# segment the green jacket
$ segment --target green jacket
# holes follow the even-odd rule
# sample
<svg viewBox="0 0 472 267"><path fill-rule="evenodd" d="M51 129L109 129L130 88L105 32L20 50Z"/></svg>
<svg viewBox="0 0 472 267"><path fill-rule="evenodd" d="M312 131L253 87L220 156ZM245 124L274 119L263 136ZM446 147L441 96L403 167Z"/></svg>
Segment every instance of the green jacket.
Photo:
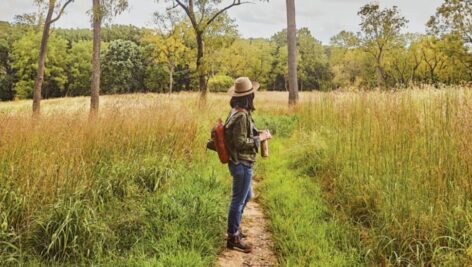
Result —
<svg viewBox="0 0 472 267"><path fill-rule="evenodd" d="M259 144L259 138L253 134L260 132L256 128L253 120L250 114L245 110L237 111L232 109L225 123L225 140L230 156L230 161L237 165L241 160L244 161L253 163L255 162Z"/></svg>

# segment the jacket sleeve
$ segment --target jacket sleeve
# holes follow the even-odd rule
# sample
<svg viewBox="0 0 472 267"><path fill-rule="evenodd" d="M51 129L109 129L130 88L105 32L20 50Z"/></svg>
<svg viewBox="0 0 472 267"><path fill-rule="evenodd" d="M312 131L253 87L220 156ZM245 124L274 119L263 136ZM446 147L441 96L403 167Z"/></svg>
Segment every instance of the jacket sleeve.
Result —
<svg viewBox="0 0 472 267"><path fill-rule="evenodd" d="M240 150L244 150L256 148L257 150L256 141L256 140L252 138L248 138L247 134L248 132L248 128L246 127L250 127L247 123L246 115L241 114L243 115L237 115L237 117L232 128L232 132L233 144Z"/></svg>
<svg viewBox="0 0 472 267"><path fill-rule="evenodd" d="M257 128L253 119L251 117L252 126L253 136L253 140L254 138L256 148L256 152L259 152L259 148L261 143L259 134L260 136L261 131L258 129Z"/></svg>

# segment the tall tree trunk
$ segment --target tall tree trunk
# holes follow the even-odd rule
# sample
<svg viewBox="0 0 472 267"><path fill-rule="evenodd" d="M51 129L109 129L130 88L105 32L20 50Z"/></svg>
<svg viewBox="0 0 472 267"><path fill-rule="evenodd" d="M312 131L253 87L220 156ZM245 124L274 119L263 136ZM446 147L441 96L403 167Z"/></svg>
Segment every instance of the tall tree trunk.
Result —
<svg viewBox="0 0 472 267"><path fill-rule="evenodd" d="M101 7L100 0L93 0L93 10L92 8L93 16L93 44L92 67L91 95L91 101L90 114L95 117L98 113L99 105L100 83L100 61L101 39L101 24L102 20Z"/></svg>
<svg viewBox="0 0 472 267"><path fill-rule="evenodd" d="M385 83L383 75L383 71L381 67L382 66L377 65L376 67L376 71L377 83L378 87L382 89L385 88Z"/></svg>
<svg viewBox="0 0 472 267"><path fill-rule="evenodd" d="M379 54L379 55L376 59L376 71L377 85L379 88L384 89L385 87L384 73L381 64L381 54Z"/></svg>
<svg viewBox="0 0 472 267"><path fill-rule="evenodd" d="M411 86L413 85L415 80L416 74L417 68L418 70L419 65L420 64L416 63L412 70L412 72L410 76L408 84Z"/></svg>
<svg viewBox="0 0 472 267"><path fill-rule="evenodd" d="M436 83L435 72L436 66L432 67L430 65L430 79L432 84L435 85Z"/></svg>
<svg viewBox="0 0 472 267"><path fill-rule="evenodd" d="M199 76L199 87L201 94L201 98L206 98L207 90L205 75L205 73L203 63L204 48L202 32L197 31L196 33L197 45L197 72Z"/></svg>
<svg viewBox="0 0 472 267"><path fill-rule="evenodd" d="M44 25L39 55L37 76L35 81L33 93L33 115L37 117L40 113L40 103L42 96L42 85L44 78L45 64L49 34L50 27L53 13L54 13L55 1L51 0L49 3L48 11Z"/></svg>
<svg viewBox="0 0 472 267"><path fill-rule="evenodd" d="M287 22L288 26L287 30L288 50L288 71L289 93L289 105L295 105L298 101L298 90L297 67L297 63L296 30L297 32L296 26L295 5L294 0L286 0L287 12Z"/></svg>
<svg viewBox="0 0 472 267"><path fill-rule="evenodd" d="M173 88L173 79L174 67L175 66L171 65L169 67L169 94L172 94Z"/></svg>

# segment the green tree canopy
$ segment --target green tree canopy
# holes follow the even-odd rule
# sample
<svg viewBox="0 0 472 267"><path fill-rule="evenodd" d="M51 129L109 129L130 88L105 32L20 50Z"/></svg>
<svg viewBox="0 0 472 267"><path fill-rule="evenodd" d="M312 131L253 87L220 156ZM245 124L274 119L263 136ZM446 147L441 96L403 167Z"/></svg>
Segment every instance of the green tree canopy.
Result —
<svg viewBox="0 0 472 267"><path fill-rule="evenodd" d="M299 78L299 83L300 90L308 89L311 90L327 90L331 88L332 73L330 72L329 61L322 43L314 38L308 28L302 28L298 30L297 37L297 43L299 54L299 62L298 66L299 70L298 74Z"/></svg>
<svg viewBox="0 0 472 267"><path fill-rule="evenodd" d="M12 62L12 66L16 72L16 77L17 81L14 86L18 98L28 98L32 97L32 92L38 66L39 44L41 39L41 34L30 31L17 41L13 43L10 58ZM48 45L48 53L46 59L45 79L43 86L43 98L63 96L65 87L68 80L66 72L67 66L67 41L52 33Z"/></svg>
<svg viewBox="0 0 472 267"><path fill-rule="evenodd" d="M115 40L109 44L109 48L102 53L102 84L103 92L108 93L116 93L135 92L142 89L142 83L143 69L141 51L140 47L135 43L131 41L119 40Z"/></svg>
<svg viewBox="0 0 472 267"><path fill-rule="evenodd" d="M377 86L381 87L385 87L385 76L383 57L387 51L393 47L398 39L399 35L409 21L401 15L396 5L390 8L381 9L378 3L364 5L358 13L361 19L361 42L366 52L372 55L375 60L376 64Z"/></svg>
<svg viewBox="0 0 472 267"><path fill-rule="evenodd" d="M70 83L68 84L67 95L73 96L84 95L90 95L91 73L92 42L90 39L86 41L81 41L73 43L72 47L69 51L68 56L68 64L69 68L68 71L69 79Z"/></svg>
<svg viewBox="0 0 472 267"><path fill-rule="evenodd" d="M442 34L455 33L459 34L463 38L466 43L472 44L472 0L445 0L443 4L439 7L438 7L435 15L431 17L427 24L427 25L432 32L436 34Z"/></svg>

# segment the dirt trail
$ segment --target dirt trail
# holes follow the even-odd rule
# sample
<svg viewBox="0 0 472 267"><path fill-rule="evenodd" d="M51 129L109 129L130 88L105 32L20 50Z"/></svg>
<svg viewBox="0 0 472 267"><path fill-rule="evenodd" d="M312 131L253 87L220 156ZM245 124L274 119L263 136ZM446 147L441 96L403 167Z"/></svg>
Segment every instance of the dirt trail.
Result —
<svg viewBox="0 0 472 267"><path fill-rule="evenodd" d="M276 265L276 256L272 249L273 247L272 236L268 229L267 220L264 214L261 206L257 201L257 197L254 197L247 205L245 209L241 226L243 230L248 236L245 240L253 246L253 251L247 254L242 252L225 248L217 259L217 266L222 267L256 266L272 266ZM254 183L253 186L257 186Z"/></svg>

